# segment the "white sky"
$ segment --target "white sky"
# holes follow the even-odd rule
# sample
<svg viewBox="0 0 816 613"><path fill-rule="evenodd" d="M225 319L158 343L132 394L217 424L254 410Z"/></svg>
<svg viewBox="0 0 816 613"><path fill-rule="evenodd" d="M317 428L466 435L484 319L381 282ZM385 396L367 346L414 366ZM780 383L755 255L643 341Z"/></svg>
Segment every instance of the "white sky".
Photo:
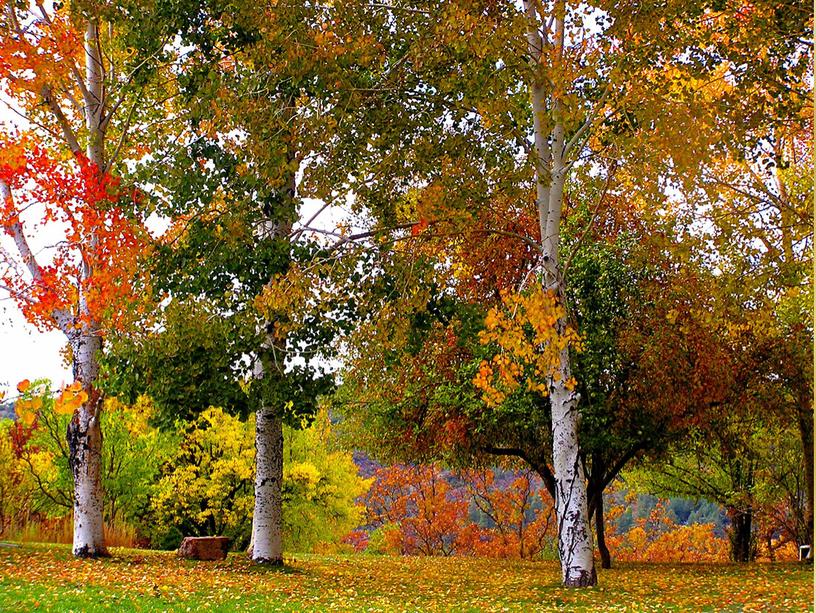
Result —
<svg viewBox="0 0 816 613"><path fill-rule="evenodd" d="M0 394L4 393L8 396L15 392L16 383L24 379L49 378L56 386L72 381L71 371L62 362L59 351L65 344L64 335L59 331L41 332L27 322L14 303L5 292L0 292ZM22 121L4 104L0 103L0 126L10 126L21 127ZM32 244L35 251L42 245Z"/></svg>
<svg viewBox="0 0 816 613"><path fill-rule="evenodd" d="M39 332L25 320L11 300L2 300L0 310L0 391L11 392L19 381L26 378L33 380L39 378L48 378L57 384L70 382L72 377L69 369L62 364L59 353L64 344L64 337L61 332L53 331L46 333Z"/></svg>

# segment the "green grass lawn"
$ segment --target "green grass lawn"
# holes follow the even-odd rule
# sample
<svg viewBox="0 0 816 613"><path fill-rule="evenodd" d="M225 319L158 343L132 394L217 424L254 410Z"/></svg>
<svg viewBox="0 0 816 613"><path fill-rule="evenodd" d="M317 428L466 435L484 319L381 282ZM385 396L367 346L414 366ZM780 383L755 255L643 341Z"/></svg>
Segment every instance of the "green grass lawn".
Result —
<svg viewBox="0 0 816 613"><path fill-rule="evenodd" d="M597 589L569 590L560 587L558 565L553 562L529 562L468 558L440 558L309 555L294 555L283 569L254 568L243 555L233 554L224 562L191 562L178 559L173 553L115 549L110 560L73 560L68 546L26 545L18 548L0 547L0 611L232 611L241 610L276 611L328 610L381 611L529 611L533 610L598 611L811 611L813 599L812 567L798 564L705 565L683 564L622 564L601 574Z"/></svg>

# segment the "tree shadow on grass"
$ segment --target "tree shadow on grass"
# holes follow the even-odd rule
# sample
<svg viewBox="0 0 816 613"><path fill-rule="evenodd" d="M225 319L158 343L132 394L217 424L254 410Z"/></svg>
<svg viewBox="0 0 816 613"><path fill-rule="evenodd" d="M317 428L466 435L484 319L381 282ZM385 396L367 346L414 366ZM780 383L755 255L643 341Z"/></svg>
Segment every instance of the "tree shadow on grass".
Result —
<svg viewBox="0 0 816 613"><path fill-rule="evenodd" d="M237 567L233 566L229 567L231 571L252 575L302 575L304 576L310 574L305 569L294 566L291 563L285 562L278 565L260 564L256 564L250 563L244 566Z"/></svg>
<svg viewBox="0 0 816 613"><path fill-rule="evenodd" d="M251 560L243 553L236 553L234 552L229 554L226 560L211 563L213 569L225 570L236 573L254 575L305 575L310 574L306 570L295 565L296 561L293 559L284 559L283 564L262 564L256 563Z"/></svg>

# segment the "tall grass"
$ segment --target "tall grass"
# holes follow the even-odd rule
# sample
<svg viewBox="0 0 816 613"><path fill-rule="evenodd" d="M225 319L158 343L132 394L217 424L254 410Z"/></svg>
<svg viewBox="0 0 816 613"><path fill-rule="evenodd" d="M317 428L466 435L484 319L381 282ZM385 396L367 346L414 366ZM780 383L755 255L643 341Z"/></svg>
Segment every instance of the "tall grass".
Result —
<svg viewBox="0 0 816 613"><path fill-rule="evenodd" d="M12 526L0 534L0 539L10 541L29 543L37 542L71 544L73 536L73 521L71 516L61 518L32 521L20 526ZM104 532L105 542L108 547L123 547L134 548L139 546L139 539L135 527L119 521L104 525Z"/></svg>

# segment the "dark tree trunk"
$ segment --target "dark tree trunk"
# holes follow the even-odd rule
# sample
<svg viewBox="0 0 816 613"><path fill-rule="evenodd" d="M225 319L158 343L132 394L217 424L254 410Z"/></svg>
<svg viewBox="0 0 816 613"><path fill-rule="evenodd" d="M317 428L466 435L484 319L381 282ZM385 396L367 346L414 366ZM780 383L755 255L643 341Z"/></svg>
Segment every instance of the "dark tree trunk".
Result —
<svg viewBox="0 0 816 613"><path fill-rule="evenodd" d="M555 480L553 475L546 463L538 462L530 464L536 474L538 474L551 498L555 501Z"/></svg>
<svg viewBox="0 0 816 613"><path fill-rule="evenodd" d="M807 544L813 547L814 527L814 449L813 426L813 414L808 405L808 411L800 411L799 418L799 427L801 442L803 447L804 459L806 494L805 519L807 534L807 542L801 544Z"/></svg>
<svg viewBox="0 0 816 613"><path fill-rule="evenodd" d="M604 512L603 497L602 493L598 493L595 504L595 519L596 537L601 560L601 565L603 569L609 569L612 567L611 560L611 555L605 541L605 527Z"/></svg>
<svg viewBox="0 0 816 613"><path fill-rule="evenodd" d="M750 506L747 510L739 509L731 509L729 514L731 519L731 532L730 536L731 544L731 557L734 562L744 563L753 561L755 557L755 546L754 535L752 534L753 512Z"/></svg>

